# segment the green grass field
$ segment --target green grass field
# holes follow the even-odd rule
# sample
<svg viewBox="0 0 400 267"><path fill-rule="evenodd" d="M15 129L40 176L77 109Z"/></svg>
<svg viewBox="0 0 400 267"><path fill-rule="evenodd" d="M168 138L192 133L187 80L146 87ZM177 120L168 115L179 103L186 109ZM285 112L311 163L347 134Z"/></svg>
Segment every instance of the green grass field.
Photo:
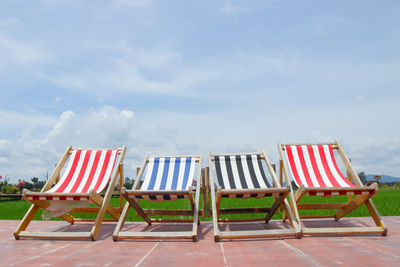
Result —
<svg viewBox="0 0 400 267"><path fill-rule="evenodd" d="M400 216L400 190L385 189L387 190L380 190L378 194L374 196L373 201L381 216ZM24 215L31 204L25 201L2 201L0 204L0 220L20 220ZM272 198L258 199L234 199L224 198L222 201L221 207L249 207L266 206L272 204ZM141 204L143 208L176 209L189 208L189 201L185 199L181 200L160 202L153 202L142 200ZM327 198L321 197L309 197L305 196L300 203L327 202L342 202L346 201L347 197L343 196ZM366 207L361 207L350 213L347 217L358 217L369 216L369 213ZM312 210L310 211L300 211L300 215L314 215L333 214L333 211L323 210ZM240 214L238 215L226 215L226 217L233 218L250 218L264 216L261 214ZM140 217L136 216L131 208L127 220L130 221L143 221ZM87 218L94 218L96 214L76 214L76 217ZM113 198L111 202L113 206L118 206L119 198ZM34 218L36 220L41 220L41 211L39 211ZM281 218L281 213L273 216L273 219L277 219ZM211 220L211 217L201 217L201 220ZM106 218L110 219L110 215L106 215ZM58 218L54 218L51 220L59 220ZM159 218L163 216L158 216Z"/></svg>

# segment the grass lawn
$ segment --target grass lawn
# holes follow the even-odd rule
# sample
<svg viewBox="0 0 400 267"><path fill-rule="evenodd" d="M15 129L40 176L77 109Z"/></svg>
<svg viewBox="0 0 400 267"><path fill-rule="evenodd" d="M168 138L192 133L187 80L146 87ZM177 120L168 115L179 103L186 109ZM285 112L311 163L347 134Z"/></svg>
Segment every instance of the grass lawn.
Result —
<svg viewBox="0 0 400 267"><path fill-rule="evenodd" d="M373 197L373 201L381 216L400 216L400 190L386 189L384 190L380 190L378 194ZM0 220L21 220L31 204L25 201L2 201L0 204ZM241 199L235 199L223 198L222 201L221 207L251 207L272 205L272 198L258 199L249 199L245 200ZM142 208L178 209L189 208L189 201L185 199L175 201L153 202L143 200L141 202ZM347 200L347 196L340 196L328 198L320 197L310 197L304 196L301 203L326 202L343 202ZM347 217L357 217L370 216L365 206L359 208L347 215ZM312 215L333 214L333 211L315 210L311 210L309 211L300 211L300 215ZM239 214L237 215L225 215L226 217L233 218L250 218L263 216L263 214ZM143 221L140 217L134 216L136 215L131 208L127 218L128 221ZM87 218L95 218L95 214L76 214L76 217ZM118 206L119 202L119 198L113 198L111 202L113 206ZM39 211L34 218L36 220L41 220L41 211ZM274 215L273 219L281 219L281 214ZM201 220L211 220L211 217L201 217ZM106 218L112 218L107 213ZM56 217L51 220L61 220Z"/></svg>

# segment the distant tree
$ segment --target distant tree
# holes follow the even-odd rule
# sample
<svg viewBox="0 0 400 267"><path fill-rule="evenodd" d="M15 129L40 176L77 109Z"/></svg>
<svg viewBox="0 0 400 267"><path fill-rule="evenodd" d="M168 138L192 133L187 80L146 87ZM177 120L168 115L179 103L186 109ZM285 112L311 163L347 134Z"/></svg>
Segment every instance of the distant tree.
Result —
<svg viewBox="0 0 400 267"><path fill-rule="evenodd" d="M34 187L34 185L32 183L28 182L26 182L24 186L23 187L23 188L28 189L32 191L33 191Z"/></svg>
<svg viewBox="0 0 400 267"><path fill-rule="evenodd" d="M364 172L360 172L359 174L358 172L358 175L362 183L362 184L366 184L367 180L366 174Z"/></svg>
<svg viewBox="0 0 400 267"><path fill-rule="evenodd" d="M125 177L124 183L124 187L128 189L131 189L134 183L134 179L130 179L129 177Z"/></svg>
<svg viewBox="0 0 400 267"><path fill-rule="evenodd" d="M47 181L38 181L35 188L38 189L39 189L43 188L46 182Z"/></svg>
<svg viewBox="0 0 400 267"><path fill-rule="evenodd" d="M37 184L39 180L39 179L40 178L35 177L31 178L31 180L33 185L33 189L34 191L37 187Z"/></svg>
<svg viewBox="0 0 400 267"><path fill-rule="evenodd" d="M5 193L7 192L8 183L9 179L9 175L5 175L0 181L0 185L1 189L0 192Z"/></svg>

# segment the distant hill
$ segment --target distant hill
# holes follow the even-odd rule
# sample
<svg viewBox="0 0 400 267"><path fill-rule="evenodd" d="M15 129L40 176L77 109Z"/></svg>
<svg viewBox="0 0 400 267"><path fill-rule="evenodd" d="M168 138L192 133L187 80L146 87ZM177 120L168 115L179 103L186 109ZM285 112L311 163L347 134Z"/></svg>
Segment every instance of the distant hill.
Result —
<svg viewBox="0 0 400 267"><path fill-rule="evenodd" d="M381 182L384 183L396 182L400 182L400 178L399 177L395 177L387 175L381 175ZM367 176L366 174L367 180L368 181L369 181L373 180L374 174L368 174Z"/></svg>

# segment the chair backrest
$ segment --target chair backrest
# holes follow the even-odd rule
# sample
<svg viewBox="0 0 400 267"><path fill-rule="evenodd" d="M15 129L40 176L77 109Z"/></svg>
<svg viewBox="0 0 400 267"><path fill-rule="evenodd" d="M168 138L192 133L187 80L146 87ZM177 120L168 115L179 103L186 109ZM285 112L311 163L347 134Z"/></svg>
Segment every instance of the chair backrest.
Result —
<svg viewBox="0 0 400 267"><path fill-rule="evenodd" d="M194 177L195 173L196 163L199 159L199 157L150 157L147 166L146 174L142 184L139 190L145 191L152 190L158 191L161 190L187 190L192 184Z"/></svg>
<svg viewBox="0 0 400 267"><path fill-rule="evenodd" d="M211 157L214 161L216 174L219 186L223 189L247 189L266 188L270 188L271 186L267 179L263 168L261 154L245 154L241 155L211 155Z"/></svg>
<svg viewBox="0 0 400 267"><path fill-rule="evenodd" d="M287 160L291 174L297 186L303 185L306 187L350 187L354 186L341 172L336 162L332 145L284 145Z"/></svg>
<svg viewBox="0 0 400 267"><path fill-rule="evenodd" d="M71 154L66 168L58 183L46 192L59 193L87 193L92 189L98 193L102 191L106 187L115 166L118 150L75 150L71 150Z"/></svg>

